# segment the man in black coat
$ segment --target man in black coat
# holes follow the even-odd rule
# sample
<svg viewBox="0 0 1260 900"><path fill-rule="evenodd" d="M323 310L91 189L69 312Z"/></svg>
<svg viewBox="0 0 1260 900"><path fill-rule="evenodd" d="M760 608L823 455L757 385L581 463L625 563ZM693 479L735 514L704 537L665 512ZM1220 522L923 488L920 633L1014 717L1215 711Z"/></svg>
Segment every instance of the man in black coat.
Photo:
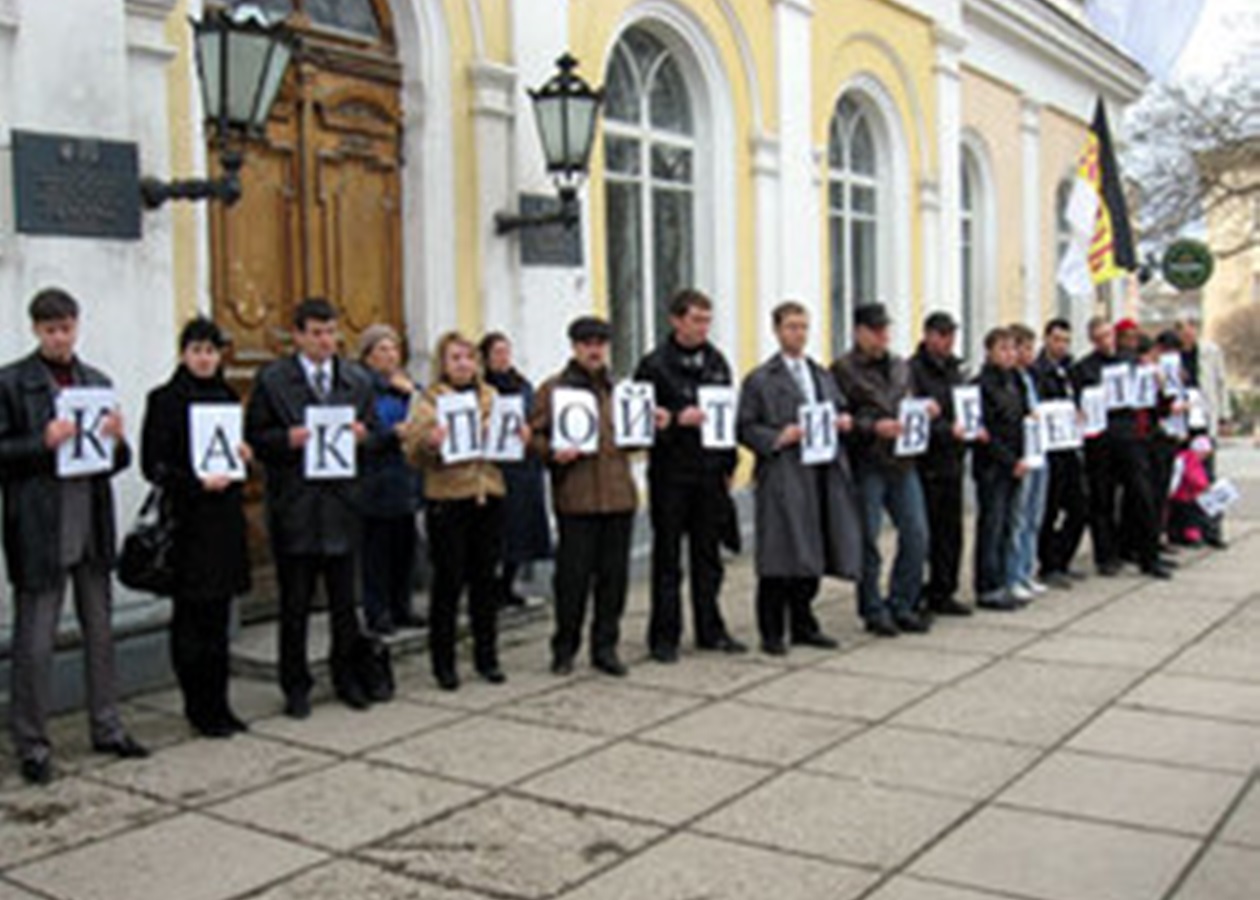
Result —
<svg viewBox="0 0 1260 900"><path fill-rule="evenodd" d="M297 350L293 356L273 362L259 371L246 413L246 439L265 468L267 519L280 587L280 684L286 698L285 714L300 719L310 715L309 694L313 684L307 661L308 621L317 578L322 576L328 601L332 642L330 660L334 687L339 698L352 708L363 709L369 701L351 670L351 659L361 635L355 603L355 560L360 538L360 514L357 478L324 480L307 479L304 466L305 448L314 437L305 422L308 407L354 407L353 437L359 454L369 450L366 440L375 415L372 389L365 372L337 357L338 329L336 309L325 299L304 300L295 310L293 335Z"/></svg>
<svg viewBox="0 0 1260 900"><path fill-rule="evenodd" d="M924 591L923 603L931 614L964 616L972 614L970 608L956 600L963 540L963 468L966 451L962 423L957 421L953 394L954 388L966 383L961 361L953 352L957 324L947 312L934 312L925 319L923 340L909 364L914 395L934 400L942 412L932 423L929 446L917 463L926 504L929 532L929 576Z"/></svg>
<svg viewBox="0 0 1260 900"><path fill-rule="evenodd" d="M1038 554L1041 582L1064 590L1071 587L1070 565L1076 554L1083 536L1088 514L1081 451L1072 450L1048 454L1049 476L1046 505L1039 538ZM1066 319L1054 318L1046 324L1043 334L1043 346L1033 368L1039 395L1044 401L1069 400L1080 404L1071 376L1071 325Z"/></svg>
<svg viewBox="0 0 1260 900"><path fill-rule="evenodd" d="M123 757L143 757L148 752L125 733L116 705L111 616L111 570L115 554L115 529L111 477L129 466L131 453L124 439L121 415L115 410L102 418L99 434L115 440L111 471L87 476L58 477L58 450L70 440L91 440L70 420L56 417L56 396L71 388L108 388L110 379L75 356L80 308L74 298L60 289L46 289L35 296L28 309L39 347L35 352L0 369L0 477L4 494L4 545L8 572L15 591L11 673L10 726L23 777L30 783L45 784L52 779L51 747L45 727L50 703L55 634L66 587L72 581L83 646L93 749Z"/></svg>
<svg viewBox="0 0 1260 900"><path fill-rule="evenodd" d="M700 439L707 412L700 407L699 389L703 386L732 386L732 374L724 355L707 340L713 316L711 299L696 290L683 290L670 301L671 335L640 361L633 379L654 384L657 408L669 411L671 426L658 431L649 455L648 482L653 535L651 611L647 639L652 658L661 663L676 663L681 632L681 543L687 536L695 642L699 649L738 653L747 648L729 635L717 602L724 574L720 545L733 511L727 485L736 465L736 450L707 450ZM729 408L727 428L734 435L734 410Z"/></svg>

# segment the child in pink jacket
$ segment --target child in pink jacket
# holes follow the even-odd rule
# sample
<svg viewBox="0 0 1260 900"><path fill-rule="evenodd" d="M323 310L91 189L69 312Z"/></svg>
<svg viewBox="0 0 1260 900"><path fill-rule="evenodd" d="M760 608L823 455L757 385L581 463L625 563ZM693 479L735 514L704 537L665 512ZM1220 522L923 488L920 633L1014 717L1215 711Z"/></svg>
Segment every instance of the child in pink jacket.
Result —
<svg viewBox="0 0 1260 900"><path fill-rule="evenodd" d="M1178 474L1171 488L1169 516L1169 534L1173 543L1188 546L1199 546L1203 540L1204 527L1207 523L1207 516L1196 501L1212 484L1205 466L1205 461L1213 451L1211 439L1206 436L1198 436L1178 453L1176 467Z"/></svg>

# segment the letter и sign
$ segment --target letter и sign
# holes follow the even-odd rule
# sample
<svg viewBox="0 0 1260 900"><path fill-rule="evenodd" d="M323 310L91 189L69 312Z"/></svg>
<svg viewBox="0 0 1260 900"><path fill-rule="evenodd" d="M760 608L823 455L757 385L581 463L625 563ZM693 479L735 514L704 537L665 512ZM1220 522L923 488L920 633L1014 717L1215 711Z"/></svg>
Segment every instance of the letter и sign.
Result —
<svg viewBox="0 0 1260 900"><path fill-rule="evenodd" d="M615 445L622 448L644 448L653 446L655 436L655 386L650 382L621 381L615 385L612 396Z"/></svg>
<svg viewBox="0 0 1260 900"><path fill-rule="evenodd" d="M804 465L823 465L832 463L836 458L838 443L835 408L832 402L814 403L799 406L799 424L802 431L801 452L801 460Z"/></svg>

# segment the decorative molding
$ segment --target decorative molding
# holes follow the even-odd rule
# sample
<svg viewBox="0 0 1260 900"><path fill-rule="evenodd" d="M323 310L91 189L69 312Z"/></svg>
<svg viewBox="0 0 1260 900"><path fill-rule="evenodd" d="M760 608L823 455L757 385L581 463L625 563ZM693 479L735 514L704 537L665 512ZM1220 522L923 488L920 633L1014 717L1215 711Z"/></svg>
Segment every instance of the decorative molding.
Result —
<svg viewBox="0 0 1260 900"><path fill-rule="evenodd" d="M941 210L941 191L938 180L924 178L919 180L918 189L918 200L920 210L926 213L935 213Z"/></svg>
<svg viewBox="0 0 1260 900"><path fill-rule="evenodd" d="M153 19L165 22L166 19L177 6L178 0L126 0L125 8L128 15Z"/></svg>
<svg viewBox="0 0 1260 900"><path fill-rule="evenodd" d="M754 176L773 177L777 178L781 173L781 157L782 147L781 142L777 136L763 132L753 134L749 142L752 160L752 171Z"/></svg>
<svg viewBox="0 0 1260 900"><path fill-rule="evenodd" d="M962 55L968 44L968 39L965 34L943 25L937 22L933 27L932 34L937 50L938 59L944 54Z"/></svg>
<svg viewBox="0 0 1260 900"><path fill-rule="evenodd" d="M1020 129L1023 133L1034 136L1040 133L1041 128L1040 121L1042 103L1024 94L1021 98L1020 111Z"/></svg>
<svg viewBox="0 0 1260 900"><path fill-rule="evenodd" d="M166 34L166 23L178 0L126 0L126 33L128 53L148 58L164 66L177 56L177 50L169 44Z"/></svg>
<svg viewBox="0 0 1260 900"><path fill-rule="evenodd" d="M517 82L517 72L515 68L492 62L481 61L470 64L468 74L473 93L472 102L473 113L478 116L486 116L511 120L515 117L515 94Z"/></svg>
<svg viewBox="0 0 1260 900"><path fill-rule="evenodd" d="M815 10L812 0L771 0L776 7L782 7L791 10L808 17L813 17Z"/></svg>

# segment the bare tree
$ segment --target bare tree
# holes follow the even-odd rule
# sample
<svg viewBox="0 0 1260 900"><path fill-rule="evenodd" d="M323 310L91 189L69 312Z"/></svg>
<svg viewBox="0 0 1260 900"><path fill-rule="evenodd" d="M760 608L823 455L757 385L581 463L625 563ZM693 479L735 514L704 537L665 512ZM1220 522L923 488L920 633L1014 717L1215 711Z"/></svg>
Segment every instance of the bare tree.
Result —
<svg viewBox="0 0 1260 900"><path fill-rule="evenodd" d="M1125 117L1122 168L1137 187L1137 223L1142 242L1148 249L1166 245L1191 225L1232 208L1250 210L1260 199L1260 52L1244 54L1225 67L1220 76L1210 81L1192 80L1174 84L1153 84ZM1220 245L1212 248L1217 257L1228 258L1260 244L1260 234L1250 227L1212 235Z"/></svg>

